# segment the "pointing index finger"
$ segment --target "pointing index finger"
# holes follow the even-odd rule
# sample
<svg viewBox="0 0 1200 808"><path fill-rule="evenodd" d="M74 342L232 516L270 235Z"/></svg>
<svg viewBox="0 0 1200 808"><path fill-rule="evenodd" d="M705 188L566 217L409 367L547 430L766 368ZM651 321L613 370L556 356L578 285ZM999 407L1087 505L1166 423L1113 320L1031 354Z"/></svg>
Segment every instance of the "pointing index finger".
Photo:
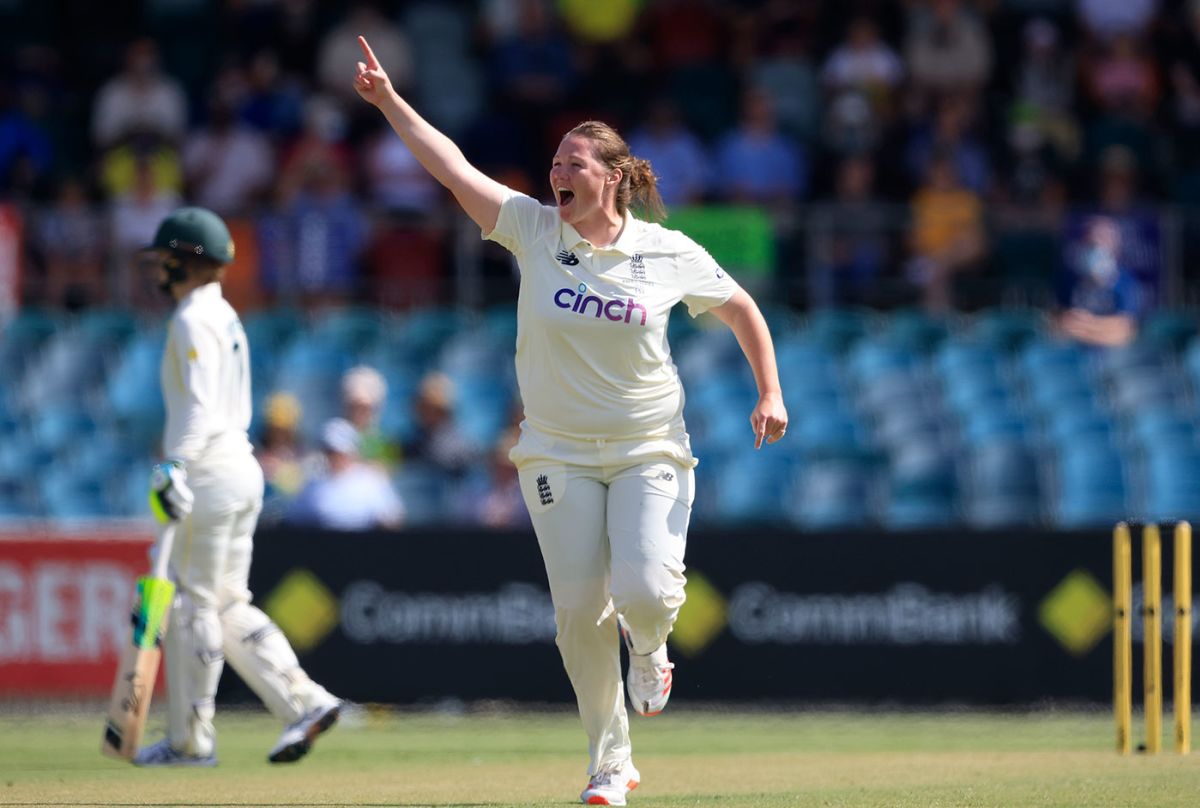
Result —
<svg viewBox="0 0 1200 808"><path fill-rule="evenodd" d="M380 65L371 48L364 37L361 34L358 38L358 42L365 55L367 62L368 69L379 69Z"/></svg>

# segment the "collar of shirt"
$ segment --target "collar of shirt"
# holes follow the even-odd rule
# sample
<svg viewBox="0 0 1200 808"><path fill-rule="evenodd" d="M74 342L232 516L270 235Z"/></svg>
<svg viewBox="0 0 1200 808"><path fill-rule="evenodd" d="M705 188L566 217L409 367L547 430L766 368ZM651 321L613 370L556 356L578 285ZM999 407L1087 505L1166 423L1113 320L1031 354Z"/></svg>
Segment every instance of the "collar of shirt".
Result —
<svg viewBox="0 0 1200 808"><path fill-rule="evenodd" d="M200 286L192 290L179 301L178 305L181 307L188 303L218 298L222 297L221 285L217 280Z"/></svg>
<svg viewBox="0 0 1200 808"><path fill-rule="evenodd" d="M633 217L628 209L624 214L624 223L616 241L612 244L605 247L597 247L581 236L573 226L565 222L561 223L561 236L563 245L569 250L573 250L581 244L587 244L596 249L618 252L628 256L634 255L638 250L637 244L641 222Z"/></svg>

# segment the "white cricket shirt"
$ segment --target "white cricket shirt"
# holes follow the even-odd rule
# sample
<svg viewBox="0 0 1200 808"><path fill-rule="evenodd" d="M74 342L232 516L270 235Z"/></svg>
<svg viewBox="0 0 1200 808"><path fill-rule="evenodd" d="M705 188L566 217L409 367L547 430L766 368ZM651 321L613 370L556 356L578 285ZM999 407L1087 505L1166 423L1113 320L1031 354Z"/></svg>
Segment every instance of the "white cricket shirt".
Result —
<svg viewBox="0 0 1200 808"><path fill-rule="evenodd" d="M189 467L221 459L252 454L252 445L248 437L252 406L249 349L245 333L236 312L222 296L220 283L214 282L197 288L180 300L169 321L166 344L160 372L162 389L166 407L166 423L163 444L164 457L181 460Z"/></svg>
<svg viewBox="0 0 1200 808"><path fill-rule="evenodd" d="M639 454L664 452L694 466L683 421L684 394L668 345L666 331L670 309L683 300L693 317L728 300L739 287L703 248L681 233L626 215L618 241L607 247L594 246L560 218L557 209L511 190L501 207L495 229L484 236L514 253L520 270L516 371L525 414L521 446L513 455L518 465L532 455L560 455L575 442L589 442L601 448L613 443Z"/></svg>

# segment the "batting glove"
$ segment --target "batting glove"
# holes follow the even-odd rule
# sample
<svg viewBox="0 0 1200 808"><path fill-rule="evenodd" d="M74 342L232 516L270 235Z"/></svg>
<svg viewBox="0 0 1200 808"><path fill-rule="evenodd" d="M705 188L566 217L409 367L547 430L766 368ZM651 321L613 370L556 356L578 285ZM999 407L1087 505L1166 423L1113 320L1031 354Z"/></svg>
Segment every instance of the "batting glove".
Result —
<svg viewBox="0 0 1200 808"><path fill-rule="evenodd" d="M186 517L192 510L194 495L186 483L186 472L180 461L167 461L154 466L151 473L149 498L151 510L159 523L164 524Z"/></svg>

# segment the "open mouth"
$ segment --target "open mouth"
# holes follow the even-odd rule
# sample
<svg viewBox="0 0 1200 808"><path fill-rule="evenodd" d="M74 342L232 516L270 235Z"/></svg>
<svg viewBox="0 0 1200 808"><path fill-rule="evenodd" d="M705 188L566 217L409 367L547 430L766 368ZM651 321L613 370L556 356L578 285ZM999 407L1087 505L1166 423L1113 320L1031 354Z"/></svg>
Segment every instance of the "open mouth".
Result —
<svg viewBox="0 0 1200 808"><path fill-rule="evenodd" d="M558 199L560 207L564 207L574 200L574 192L566 189L560 188L558 191Z"/></svg>

